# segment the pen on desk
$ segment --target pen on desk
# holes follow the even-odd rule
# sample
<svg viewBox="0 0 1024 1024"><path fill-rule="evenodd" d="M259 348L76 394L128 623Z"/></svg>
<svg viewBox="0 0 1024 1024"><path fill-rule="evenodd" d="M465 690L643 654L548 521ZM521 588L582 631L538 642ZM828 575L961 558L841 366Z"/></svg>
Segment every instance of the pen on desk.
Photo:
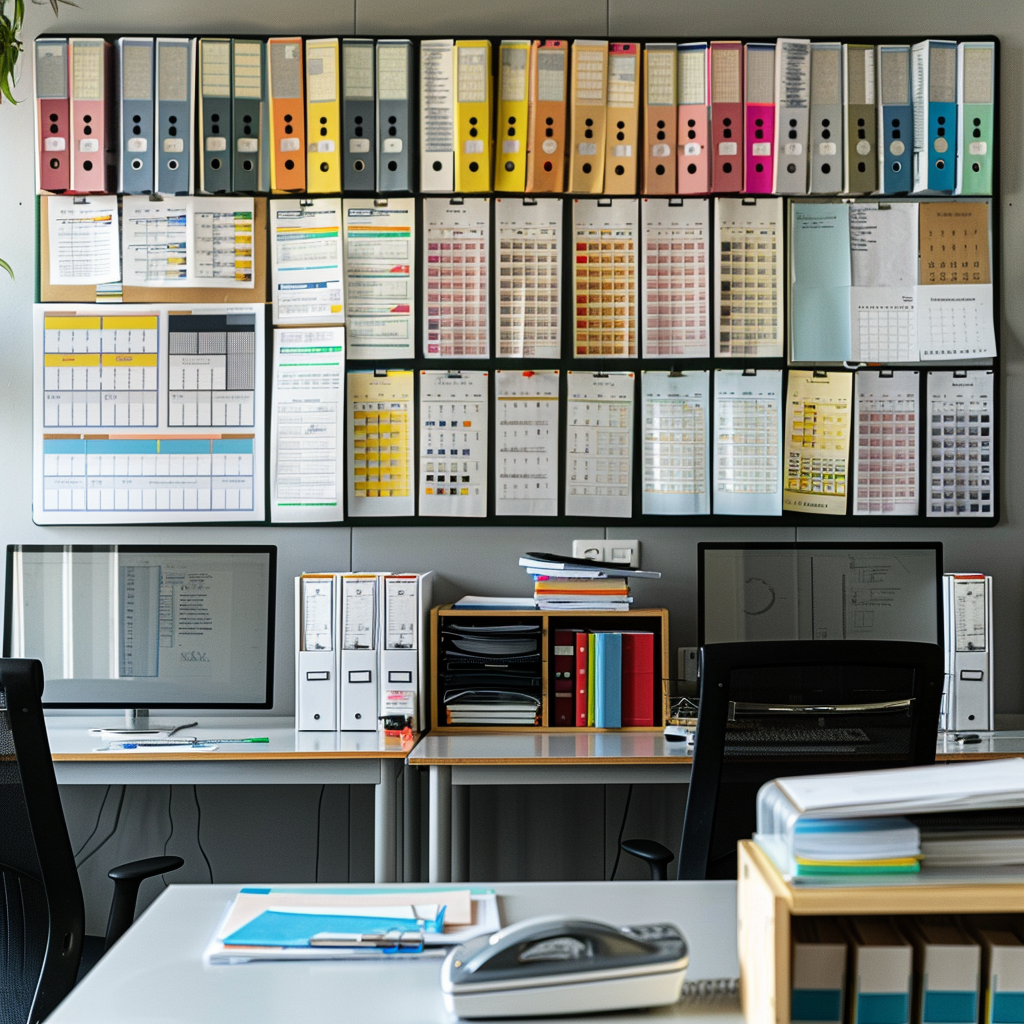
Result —
<svg viewBox="0 0 1024 1024"><path fill-rule="evenodd" d="M182 747L202 745L217 745L231 743L269 743L269 737L253 737L251 738L212 739L201 738L184 738L169 740L144 740L121 743L112 746L111 749L133 749L141 747L168 747L178 746Z"/></svg>
<svg viewBox="0 0 1024 1024"><path fill-rule="evenodd" d="M178 732L184 729L198 726L198 722L194 720L194 722L182 724L171 729L167 734L167 738L173 737Z"/></svg>

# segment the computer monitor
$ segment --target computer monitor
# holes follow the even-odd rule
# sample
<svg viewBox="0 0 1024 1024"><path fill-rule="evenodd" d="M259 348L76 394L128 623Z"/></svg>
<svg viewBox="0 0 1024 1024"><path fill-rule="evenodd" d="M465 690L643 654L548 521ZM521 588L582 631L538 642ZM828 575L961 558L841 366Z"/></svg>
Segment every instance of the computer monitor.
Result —
<svg viewBox="0 0 1024 1024"><path fill-rule="evenodd" d="M258 709L272 707L276 571L276 546L94 545L11 545L7 547L3 656L40 659L45 673L44 707L50 708L130 709L135 708Z"/></svg>
<svg viewBox="0 0 1024 1024"><path fill-rule="evenodd" d="M773 543L760 544L698 543L698 635L700 644L740 641L826 639L902 640L941 644L943 636L942 547L940 543Z"/></svg>

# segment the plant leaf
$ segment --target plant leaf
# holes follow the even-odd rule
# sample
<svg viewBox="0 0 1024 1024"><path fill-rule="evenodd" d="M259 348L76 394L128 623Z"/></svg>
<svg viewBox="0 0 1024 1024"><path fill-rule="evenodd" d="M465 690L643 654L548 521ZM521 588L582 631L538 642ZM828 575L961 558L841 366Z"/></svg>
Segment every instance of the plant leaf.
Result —
<svg viewBox="0 0 1024 1024"><path fill-rule="evenodd" d="M15 276L13 270L7 262L0 258L0 269L5 270L10 276L13 281Z"/></svg>

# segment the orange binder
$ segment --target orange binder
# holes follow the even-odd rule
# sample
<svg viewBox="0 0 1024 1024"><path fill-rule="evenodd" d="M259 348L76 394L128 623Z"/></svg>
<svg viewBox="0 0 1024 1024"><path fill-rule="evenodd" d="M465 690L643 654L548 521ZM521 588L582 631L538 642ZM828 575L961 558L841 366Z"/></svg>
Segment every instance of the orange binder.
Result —
<svg viewBox="0 0 1024 1024"><path fill-rule="evenodd" d="M272 149L271 170L271 191L304 191L306 183L304 78L303 46L301 37L270 38L267 45L269 74L270 124Z"/></svg>
<svg viewBox="0 0 1024 1024"><path fill-rule="evenodd" d="M676 152L678 120L676 110L676 96L677 48L675 43L651 43L644 47L644 85L645 93L644 114L643 193L647 195L674 195L676 191Z"/></svg>
<svg viewBox="0 0 1024 1024"><path fill-rule="evenodd" d="M604 181L604 166L606 137L608 48L607 41L574 40L572 51L571 128L572 147L569 156L569 193L601 193Z"/></svg>
<svg viewBox="0 0 1024 1024"><path fill-rule="evenodd" d="M564 192L565 180L566 146L568 44L567 40L536 40L532 45L530 100L526 192Z"/></svg>
<svg viewBox="0 0 1024 1024"><path fill-rule="evenodd" d="M640 89L640 72L639 45L635 43L611 43L609 49L607 99L607 135L604 190L607 195L631 195L637 192L638 144Z"/></svg>

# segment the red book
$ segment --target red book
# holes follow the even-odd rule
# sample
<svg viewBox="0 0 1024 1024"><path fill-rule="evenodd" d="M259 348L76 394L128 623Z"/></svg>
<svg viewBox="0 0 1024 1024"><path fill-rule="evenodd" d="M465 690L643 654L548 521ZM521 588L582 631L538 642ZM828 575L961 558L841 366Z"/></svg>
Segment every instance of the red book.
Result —
<svg viewBox="0 0 1024 1024"><path fill-rule="evenodd" d="M575 725L586 728L588 719L589 637L587 632L576 632L575 637Z"/></svg>
<svg viewBox="0 0 1024 1024"><path fill-rule="evenodd" d="M574 723L575 633L571 630L556 630L554 636L554 657L553 661L554 673L554 702L553 725L571 727Z"/></svg>
<svg viewBox="0 0 1024 1024"><path fill-rule="evenodd" d="M622 633L622 709L621 720L622 726L645 726L650 727L655 725L655 650L653 633Z"/></svg>

